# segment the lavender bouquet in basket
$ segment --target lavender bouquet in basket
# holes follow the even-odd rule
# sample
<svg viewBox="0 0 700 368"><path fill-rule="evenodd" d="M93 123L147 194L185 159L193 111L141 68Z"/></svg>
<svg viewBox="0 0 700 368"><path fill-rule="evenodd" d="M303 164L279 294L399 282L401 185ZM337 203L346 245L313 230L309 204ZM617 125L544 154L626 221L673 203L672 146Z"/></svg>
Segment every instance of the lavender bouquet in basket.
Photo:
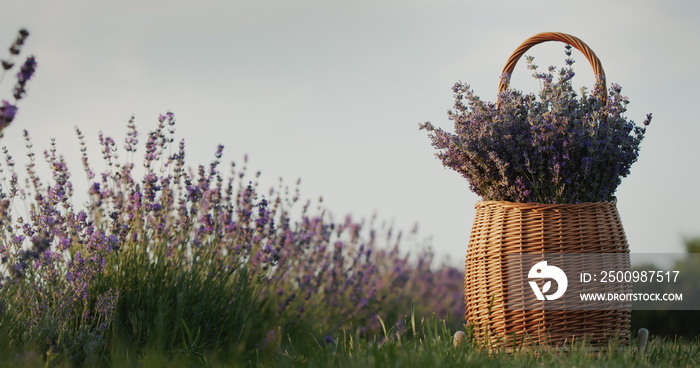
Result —
<svg viewBox="0 0 700 368"><path fill-rule="evenodd" d="M455 105L448 115L455 125L455 133L449 133L427 122L420 125L421 129L428 130L433 146L439 150L436 155L444 165L458 172L468 180L471 189L485 200L555 204L610 201L623 178L629 174L631 165L638 159L639 147L651 118L649 113L640 127L624 116L629 99L621 94L621 87L613 83L606 94L603 76L599 76L599 81L590 93L584 87L578 94L572 87L573 72L570 46L566 45L566 67L559 69L550 66L547 72L539 72L531 57L526 58L529 69L534 71L533 76L540 81L541 89L538 96L505 87L499 94L497 102L483 102L469 86L459 82L454 85ZM506 72L501 78L510 78Z"/></svg>

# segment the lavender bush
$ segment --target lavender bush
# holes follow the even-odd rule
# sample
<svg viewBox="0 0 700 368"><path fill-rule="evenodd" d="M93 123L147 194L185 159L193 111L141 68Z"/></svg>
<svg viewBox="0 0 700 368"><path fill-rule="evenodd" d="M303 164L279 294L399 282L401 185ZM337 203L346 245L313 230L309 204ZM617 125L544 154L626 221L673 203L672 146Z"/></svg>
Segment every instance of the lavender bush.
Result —
<svg viewBox="0 0 700 368"><path fill-rule="evenodd" d="M482 101L469 86L459 82L454 85L455 105L448 115L455 125L455 134L434 127L429 121L419 126L428 131L433 146L441 151L436 155L444 165L456 171L468 180L471 189L485 200L550 203L572 203L610 201L623 177L629 174L631 165L637 160L640 144L651 118L649 113L640 128L624 116L629 100L621 94L621 87L615 83L610 86L607 99L603 104L603 88L599 83L590 94L584 89L577 95L572 86L573 71L570 46L566 45L566 66L558 70L558 80L554 80L555 67L550 67L546 73L539 72L531 57L527 58L529 68L535 71L533 76L541 82L541 90L538 97L511 88L501 92L496 103Z"/></svg>
<svg viewBox="0 0 700 368"><path fill-rule="evenodd" d="M228 176L221 169L223 146L217 146L212 163L191 168L185 165L185 141L175 139L175 115L168 113L160 116L157 128L146 135L142 154L138 150L140 135L132 118L121 151L114 137L99 134L103 170L97 170L89 157L87 142L81 131L76 129L82 155L82 166L89 184L89 199L85 206L74 206L73 176L54 144L42 154L52 176L44 179L37 174L37 158L28 132L24 132L29 159L24 180L16 170L14 160L6 149L0 188L0 256L2 260L0 286L0 340L6 352L28 349L41 352L44 359L92 366L115 354L128 356L151 350L202 360L206 354L243 355L282 344L288 336L316 336L331 342L348 330L366 337L383 335L380 320L399 325L414 303L417 314L455 315L452 328L460 326L463 309L462 272L453 267L435 262L433 253L425 247L412 256L401 250L402 235L374 226L374 222L356 221L349 216L337 222L319 204L299 203L298 187L292 190L280 182L279 186L263 192L257 183L259 173L250 179L244 168L232 164Z"/></svg>

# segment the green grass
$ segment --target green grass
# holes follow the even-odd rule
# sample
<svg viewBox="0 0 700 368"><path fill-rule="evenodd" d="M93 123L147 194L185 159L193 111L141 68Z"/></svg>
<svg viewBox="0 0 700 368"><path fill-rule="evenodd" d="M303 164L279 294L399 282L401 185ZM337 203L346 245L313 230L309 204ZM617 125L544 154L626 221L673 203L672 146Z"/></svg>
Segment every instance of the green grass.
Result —
<svg viewBox="0 0 700 368"><path fill-rule="evenodd" d="M652 336L644 354L638 353L635 347L611 345L603 352L594 352L581 344L549 349L526 348L513 352L498 350L492 351L479 347L467 338L459 346L454 345L452 331L448 330L446 322L431 318L418 320L407 318L407 328L400 332L394 329L387 330L383 338L363 338L357 334L346 331L330 342L310 336L293 340L288 337L280 337L268 347L252 349L246 354L221 350L204 352L197 350L196 345L197 338L191 334L184 339L194 343L191 349L165 350L153 345L134 352L130 343L122 340L113 341L110 361L95 362L95 366L116 367L325 367L415 367L419 368L438 367L696 367L700 365L700 341L657 339ZM13 354L2 352L0 367L37 367L45 365L40 353L29 350L25 353ZM46 366L70 366L68 362L50 361Z"/></svg>
<svg viewBox="0 0 700 368"><path fill-rule="evenodd" d="M437 367L694 367L700 366L700 346L697 340L692 342L651 339L645 354L638 354L635 347L610 347L607 351L596 353L580 345L548 350L526 349L512 353L501 351L489 351L466 341L455 348L453 344L452 334L433 321L429 323L422 322L423 332L413 337L410 329L402 334L393 333L389 339L364 339L347 332L331 344L310 337L300 341L280 341L279 345L270 350L257 352L253 357L245 361L224 361L200 360L201 366L222 367L374 367L414 367L418 368ZM144 366L163 366L162 354L156 354L145 357ZM168 364L179 364L191 367L192 360L172 361Z"/></svg>
<svg viewBox="0 0 700 368"><path fill-rule="evenodd" d="M674 341L651 338L645 354L639 354L634 347L611 346L603 352L594 352L581 344L557 348L546 349L527 348L514 352L507 352L502 350L490 351L465 340L455 348L451 332L445 328L445 324L432 319L418 322L420 331L414 335L410 328L402 334L389 332L389 338L382 341L361 339L347 334L337 341L330 344L314 341L296 344L292 342L280 347L279 352L269 360L253 362L256 366L285 367L415 367L419 368L436 367L696 367L700 365L700 341Z"/></svg>

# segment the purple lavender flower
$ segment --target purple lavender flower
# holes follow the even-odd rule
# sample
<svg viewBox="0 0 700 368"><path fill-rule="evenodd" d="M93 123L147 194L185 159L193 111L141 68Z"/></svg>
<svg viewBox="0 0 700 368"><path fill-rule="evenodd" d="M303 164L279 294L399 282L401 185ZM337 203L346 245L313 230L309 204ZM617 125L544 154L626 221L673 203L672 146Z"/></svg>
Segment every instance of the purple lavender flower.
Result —
<svg viewBox="0 0 700 368"><path fill-rule="evenodd" d="M18 83L26 84L30 80L36 69L37 64L34 56L28 57L17 75Z"/></svg>
<svg viewBox="0 0 700 368"><path fill-rule="evenodd" d="M108 291L98 297L95 306L96 311L102 318L107 320L111 320L115 311L119 297L119 290L109 289Z"/></svg>
<svg viewBox="0 0 700 368"><path fill-rule="evenodd" d="M136 152L136 146L138 143L138 132L136 129L135 120L133 115L129 121L127 137L125 139L125 145L124 147L127 152Z"/></svg>
<svg viewBox="0 0 700 368"><path fill-rule="evenodd" d="M17 112L17 107L11 104L6 100L2 100L2 104L0 107L0 130L10 124L14 119Z"/></svg>
<svg viewBox="0 0 700 368"><path fill-rule="evenodd" d="M174 119L175 117L173 113L171 112L166 112L168 113L159 115L159 122L164 123L166 120L170 122L168 123L174 123Z"/></svg>
<svg viewBox="0 0 700 368"><path fill-rule="evenodd" d="M26 83L30 80L36 69L37 64L34 56L29 56L26 60L17 75L17 83L15 86L13 94L16 100L20 100L26 93Z"/></svg>

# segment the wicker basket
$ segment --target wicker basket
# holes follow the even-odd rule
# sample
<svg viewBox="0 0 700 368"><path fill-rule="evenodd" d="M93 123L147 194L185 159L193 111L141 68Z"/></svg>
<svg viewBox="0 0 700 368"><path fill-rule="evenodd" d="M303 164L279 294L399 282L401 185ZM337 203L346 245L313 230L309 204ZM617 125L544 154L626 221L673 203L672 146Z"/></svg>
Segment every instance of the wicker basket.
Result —
<svg viewBox="0 0 700 368"><path fill-rule="evenodd" d="M617 269L629 268L629 249L615 202L568 204L548 204L483 201L476 204L476 214L470 238L466 260L465 287L466 321L473 327L474 337L477 342L492 348L509 348L515 346L556 346L583 339L595 347L605 346L612 339L628 345L630 336L630 310L629 306L610 310L582 310L573 306L564 310L509 310L508 303L525 295L532 298L532 291L512 290L508 287L508 255L518 254L587 253L617 253L621 255ZM604 83L604 72L597 57L582 41L572 36L559 33L541 33L527 40L514 52L504 69L504 73L511 73L518 58L530 47L541 42L555 40L570 44L584 53L593 66L599 81ZM629 288L621 284L619 292L630 292ZM508 81L504 78L499 89L506 89Z"/></svg>

